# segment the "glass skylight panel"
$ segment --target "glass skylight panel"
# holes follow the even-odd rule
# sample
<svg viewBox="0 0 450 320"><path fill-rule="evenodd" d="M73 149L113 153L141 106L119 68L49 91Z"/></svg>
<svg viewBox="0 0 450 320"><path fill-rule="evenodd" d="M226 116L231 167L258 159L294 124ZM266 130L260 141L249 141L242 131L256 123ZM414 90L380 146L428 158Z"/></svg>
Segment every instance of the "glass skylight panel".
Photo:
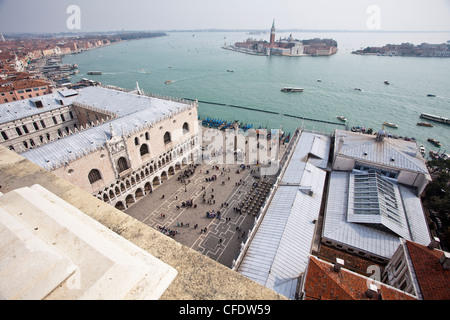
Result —
<svg viewBox="0 0 450 320"><path fill-rule="evenodd" d="M378 170L370 169L369 171L354 173L351 177L349 187L349 199L348 218L350 222L380 224L385 224L386 221L390 221L395 224L402 225L402 220L398 200L396 194L396 184L383 176Z"/></svg>

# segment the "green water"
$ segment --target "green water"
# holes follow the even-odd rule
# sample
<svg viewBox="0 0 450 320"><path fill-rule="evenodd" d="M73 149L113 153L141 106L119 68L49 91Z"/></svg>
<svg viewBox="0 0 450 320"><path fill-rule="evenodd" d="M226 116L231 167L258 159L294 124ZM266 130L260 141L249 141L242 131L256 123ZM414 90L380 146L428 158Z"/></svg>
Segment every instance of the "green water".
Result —
<svg viewBox="0 0 450 320"><path fill-rule="evenodd" d="M316 33L293 34L294 38L307 39L316 37L336 39L338 43L338 54L326 57L305 57L253 56L222 49L222 45L244 40L249 36L242 32L201 32L196 34L181 32L170 33L167 37L129 41L75 55L69 55L64 58L64 63L78 63L81 72L72 78L72 82L87 78L129 89L136 88L136 81L145 92L173 97L195 99L273 111L277 114L257 112L229 107L199 103L199 117L213 117L225 120L238 120L259 127L281 128L288 132L302 125L308 129L328 133L340 126L288 117L283 114L340 123L336 116L341 114L347 118L349 127L362 126L376 130L380 129L384 121L397 123L398 129L384 128L390 133L405 137L413 137L428 150L438 150L427 141L427 137L440 140L443 145L441 151L450 149L450 126L435 123L433 128L416 126L421 112L450 117L450 58L388 57L352 55L351 51L362 47L407 42L417 45L423 42L440 43L450 40L450 33ZM279 90L286 86L303 87L304 93L284 93ZM103 75L86 75L91 70L101 70ZM436 94L434 98L427 97L428 93ZM266 39L269 35L253 36ZM383 80L388 80L391 84L386 86Z"/></svg>

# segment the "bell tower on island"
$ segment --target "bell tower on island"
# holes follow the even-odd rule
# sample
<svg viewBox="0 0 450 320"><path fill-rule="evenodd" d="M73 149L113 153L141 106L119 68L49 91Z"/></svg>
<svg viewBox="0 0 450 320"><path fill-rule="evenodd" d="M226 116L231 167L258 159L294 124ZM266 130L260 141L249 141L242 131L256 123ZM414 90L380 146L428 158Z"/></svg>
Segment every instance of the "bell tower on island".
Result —
<svg viewBox="0 0 450 320"><path fill-rule="evenodd" d="M270 39L270 43L272 46L275 42L275 23L273 19L273 23L271 28Z"/></svg>

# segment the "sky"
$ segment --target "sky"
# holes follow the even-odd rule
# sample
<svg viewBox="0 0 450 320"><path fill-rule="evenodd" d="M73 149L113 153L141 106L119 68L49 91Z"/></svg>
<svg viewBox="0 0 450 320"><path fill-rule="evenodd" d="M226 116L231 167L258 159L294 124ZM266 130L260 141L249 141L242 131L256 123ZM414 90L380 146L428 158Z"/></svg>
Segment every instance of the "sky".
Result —
<svg viewBox="0 0 450 320"><path fill-rule="evenodd" d="M276 0L122 0L0 0L0 33L46 33L112 31L154 31L214 29L249 30L269 30L274 18L277 30L288 29L317 30L354 30L363 31L368 30L391 31L450 31L450 0ZM71 5L79 6L77 11L69 10Z"/></svg>

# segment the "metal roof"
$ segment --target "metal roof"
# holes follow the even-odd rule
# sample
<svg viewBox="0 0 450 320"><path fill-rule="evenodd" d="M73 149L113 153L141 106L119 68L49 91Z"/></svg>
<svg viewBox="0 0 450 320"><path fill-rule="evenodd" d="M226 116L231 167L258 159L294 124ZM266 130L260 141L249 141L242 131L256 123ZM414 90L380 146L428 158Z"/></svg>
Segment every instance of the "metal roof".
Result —
<svg viewBox="0 0 450 320"><path fill-rule="evenodd" d="M348 131L336 130L336 152L338 156L344 156L368 163L372 163L389 168L402 169L428 174L428 170L415 142L402 140L404 139L385 138L381 141L377 141L375 135L370 135L350 132Z"/></svg>
<svg viewBox="0 0 450 320"><path fill-rule="evenodd" d="M399 189L403 203L404 209L408 220L408 224L410 228L412 242L413 241L420 244L427 245L431 242L431 237L429 231L427 222L422 208L422 204L420 199L411 189L406 187L402 185L399 185Z"/></svg>
<svg viewBox="0 0 450 320"><path fill-rule="evenodd" d="M297 184L301 181L305 164L308 162L320 168L326 168L327 164L331 141L330 137L303 131L301 134L286 170L282 178L281 183L286 184Z"/></svg>
<svg viewBox="0 0 450 320"><path fill-rule="evenodd" d="M392 232L399 232L405 239L414 241L428 246L431 238L426 234L428 229L424 221L424 214L421 208L420 199L414 195L413 191L406 187L397 185L398 192L396 196L399 198L401 209L404 213L404 221L402 225L389 224L388 220L380 221L380 224L393 231L390 232L365 223L350 222L347 218L349 203L349 194L353 191L349 188L351 172L335 171L331 171L323 230L323 237L356 249L389 259L398 247L400 237ZM404 228L408 228L406 233Z"/></svg>
<svg viewBox="0 0 450 320"><path fill-rule="evenodd" d="M107 123L99 124L83 130L77 133L65 136L65 132L63 138L26 151L20 155L24 157L46 169L50 169L54 167L76 159L103 146L111 136L110 125L117 134L128 134L147 127L189 107L187 104L145 96L136 95L120 91L98 87L88 87L80 90L74 102L96 108L114 112L118 115L118 118L113 119Z"/></svg>
<svg viewBox="0 0 450 320"><path fill-rule="evenodd" d="M78 91L77 91L73 89L68 89L64 90L58 91L60 95L62 95L64 97L68 97L73 96L78 94Z"/></svg>
<svg viewBox="0 0 450 320"><path fill-rule="evenodd" d="M305 271L310 253L315 227L315 221L319 214L326 175L326 172L310 163L303 162L311 149L315 135L303 131L289 164L259 227L256 232L237 271L249 278L289 298L294 299L299 274ZM321 146L326 147L327 143Z"/></svg>
<svg viewBox="0 0 450 320"><path fill-rule="evenodd" d="M80 89L77 97L76 102L80 104L84 104L99 109L107 110L116 113L119 118L130 114L134 114L140 111L147 110L148 121L157 121L162 118L180 110L180 109L185 108L188 102L183 102L167 99L163 99L141 95L138 95L117 90L100 87L85 87L87 88Z"/></svg>
<svg viewBox="0 0 450 320"><path fill-rule="evenodd" d="M38 97L35 97L27 99L14 101L1 104L0 111L0 124L5 123L24 118L29 117L42 113L58 109L63 107L60 103L61 99L65 106L69 105L74 102L77 96L64 97L57 93L52 93L54 94L49 94ZM35 101L42 101L42 108L38 108L35 104Z"/></svg>

